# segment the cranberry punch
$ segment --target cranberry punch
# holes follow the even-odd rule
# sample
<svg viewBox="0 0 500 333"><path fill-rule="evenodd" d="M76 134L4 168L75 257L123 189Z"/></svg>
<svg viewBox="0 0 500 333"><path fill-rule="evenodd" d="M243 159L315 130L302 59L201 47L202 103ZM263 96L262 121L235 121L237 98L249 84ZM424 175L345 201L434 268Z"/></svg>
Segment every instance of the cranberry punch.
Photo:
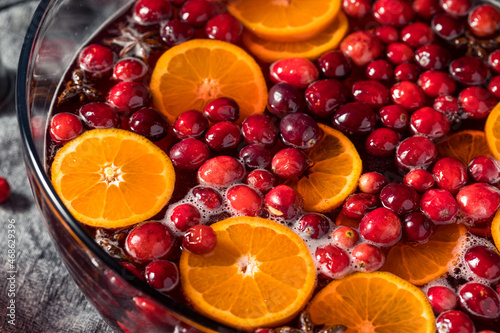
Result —
<svg viewBox="0 0 500 333"><path fill-rule="evenodd" d="M51 192L70 220L78 220L73 227L105 260L105 276L90 281L105 283L113 297L104 292L89 296L113 324L124 331L138 331L140 322L154 330L187 330L182 321L203 330L224 331L232 330L394 332L475 331L496 329L500 315L498 238L500 233L499 165L497 67L498 9L484 2L455 1L318 1L315 7L304 1L154 1L136 0L90 38L83 40L58 87L47 123L45 149ZM129 301L129 307L109 314L115 297Z"/></svg>

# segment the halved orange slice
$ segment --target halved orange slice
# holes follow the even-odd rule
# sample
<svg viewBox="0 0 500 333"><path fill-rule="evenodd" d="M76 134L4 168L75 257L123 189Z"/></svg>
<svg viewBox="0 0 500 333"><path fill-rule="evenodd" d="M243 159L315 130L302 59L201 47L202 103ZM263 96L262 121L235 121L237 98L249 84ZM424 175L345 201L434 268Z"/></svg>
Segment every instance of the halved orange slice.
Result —
<svg viewBox="0 0 500 333"><path fill-rule="evenodd" d="M57 193L65 205L75 218L81 222L95 227L114 228L128 226L149 219L158 213L167 203L171 197L175 182L175 173L171 160L163 151L150 141L142 136L129 131L117 129L97 129L88 131L79 136L62 147L56 155L51 168L52 183Z"/></svg>
<svg viewBox="0 0 500 333"><path fill-rule="evenodd" d="M495 158L500 160L500 103L495 106L495 107L488 116L485 126L486 141L489 148L491 152Z"/></svg>
<svg viewBox="0 0 500 333"><path fill-rule="evenodd" d="M315 266L307 247L303 241L290 229L276 222L256 217L233 217L211 225L217 236L217 245L213 254L206 256L196 255L187 251L182 252L180 263L181 282L185 295L197 311L222 323L244 330L250 330L260 327L271 327L285 323L293 318L306 304L314 290L316 273Z"/></svg>
<svg viewBox="0 0 500 333"><path fill-rule="evenodd" d="M491 234L495 245L498 250L500 251L500 209L495 215L492 222L491 227Z"/></svg>
<svg viewBox="0 0 500 333"><path fill-rule="evenodd" d="M477 130L465 130L452 134L443 141L438 143L436 146L440 157L452 157L462 161L466 166L474 158L481 155L491 155L490 149L488 147L485 132Z"/></svg>

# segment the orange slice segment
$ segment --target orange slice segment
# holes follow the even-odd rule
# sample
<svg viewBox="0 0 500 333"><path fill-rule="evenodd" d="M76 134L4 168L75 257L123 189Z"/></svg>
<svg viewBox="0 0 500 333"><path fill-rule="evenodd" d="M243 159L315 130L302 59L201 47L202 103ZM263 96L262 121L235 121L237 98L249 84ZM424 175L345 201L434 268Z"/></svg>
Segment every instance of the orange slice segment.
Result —
<svg viewBox="0 0 500 333"><path fill-rule="evenodd" d="M485 126L486 141L489 148L492 154L495 158L500 160L500 103L495 106L495 107L488 116Z"/></svg>
<svg viewBox="0 0 500 333"><path fill-rule="evenodd" d="M316 35L325 29L335 18L340 11L341 0L230 0L228 4L228 11L239 20L245 27L256 35L266 40L278 42L287 41L302 41L310 38Z"/></svg>
<svg viewBox="0 0 500 333"><path fill-rule="evenodd" d="M142 136L128 131L117 129L97 129L88 131L63 146L56 155L52 167L51 173L52 183L57 193L65 205L75 218L81 222L95 227L114 228L128 226L148 219L155 215L164 207L171 197L175 182L175 172L171 161L167 155L153 143Z"/></svg>
<svg viewBox="0 0 500 333"><path fill-rule="evenodd" d="M491 234L495 245L498 250L500 251L500 209L495 215L492 222L491 227Z"/></svg>
<svg viewBox="0 0 500 333"><path fill-rule="evenodd" d="M464 130L453 134L448 137L443 141L437 144L438 154L442 157L452 157L462 161L466 166L474 158L481 155L492 155L486 141L485 133L483 131L473 130Z"/></svg>
<svg viewBox="0 0 500 333"><path fill-rule="evenodd" d="M449 266L457 256L457 252L465 238L464 235L467 229L461 224L451 224L449 225L434 226L434 231L428 242L420 244L407 242L402 240L392 247L387 254L386 261L381 270L390 272L416 285L423 285L439 277L447 272Z"/></svg>
<svg viewBox="0 0 500 333"><path fill-rule="evenodd" d="M195 39L170 48L159 59L153 71L150 84L154 104L168 119L172 124L180 113L192 109L202 111L206 104L218 97L229 97L234 99L240 107L240 122L251 114L264 112L267 102L267 89L265 80L259 66L251 56L239 47L229 43L215 40L201 39Z"/></svg>
<svg viewBox="0 0 500 333"><path fill-rule="evenodd" d="M335 280L330 283L315 296L308 307L313 324L330 326L337 325L343 325L347 327L347 332L373 333L371 332L384 333L402 332L409 333L432 333L436 332L434 313L425 295L420 289L390 273L382 272L375 272L371 273L357 273L339 280Z"/></svg>
<svg viewBox="0 0 500 333"><path fill-rule="evenodd" d="M304 176L287 181L286 184L299 192L302 196L304 200L304 207L306 211L328 212L339 206L357 187L357 183L362 171L362 162L356 149L350 140L340 132L324 124L319 124L324 134L322 140L313 147L308 153L308 158L312 162L312 166L306 171Z"/></svg>
<svg viewBox="0 0 500 333"><path fill-rule="evenodd" d="M206 256L196 255L183 250L180 262L181 281L185 295L199 312L223 323L244 330L251 330L258 327L269 327L282 324L293 318L305 305L311 296L315 285L316 272L314 263L306 245L292 230L276 222L256 217L233 217L211 225L217 236L217 245L213 254Z"/></svg>
<svg viewBox="0 0 500 333"><path fill-rule="evenodd" d="M270 63L280 59L294 57L303 57L312 60L316 60L324 53L337 47L348 30L348 22L347 18L343 12L339 12L337 18L331 23L322 32L307 40L296 42L288 41L274 42L263 39L247 31L243 33L242 41L251 53L261 60Z"/></svg>

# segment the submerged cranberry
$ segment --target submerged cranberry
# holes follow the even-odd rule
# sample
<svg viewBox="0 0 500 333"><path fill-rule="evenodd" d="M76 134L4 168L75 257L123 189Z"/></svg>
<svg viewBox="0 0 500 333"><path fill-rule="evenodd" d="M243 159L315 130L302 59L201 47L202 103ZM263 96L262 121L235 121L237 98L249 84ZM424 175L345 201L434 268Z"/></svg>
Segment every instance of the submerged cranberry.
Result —
<svg viewBox="0 0 500 333"><path fill-rule="evenodd" d="M497 75L491 79L488 85L488 89L496 98L500 99L500 75Z"/></svg>
<svg viewBox="0 0 500 333"><path fill-rule="evenodd" d="M194 36L195 31L193 26L188 22L177 19L172 19L162 25L160 29L160 35L161 39L166 45L171 46L177 45L189 40L191 40Z"/></svg>
<svg viewBox="0 0 500 333"><path fill-rule="evenodd" d="M270 149L277 142L279 130L272 118L266 115L260 114L255 114L246 118L243 122L241 127L241 131L244 139L247 143L252 144L261 144Z"/></svg>
<svg viewBox="0 0 500 333"><path fill-rule="evenodd" d="M432 18L438 13L442 11L442 9L439 4L439 0L414 0L412 6L413 8L416 13L417 14L422 18L426 20L430 20Z"/></svg>
<svg viewBox="0 0 500 333"><path fill-rule="evenodd" d="M219 192L212 188L208 187L200 186L196 186L191 190L194 197L197 203L210 210L214 210L220 208L222 205L222 197Z"/></svg>
<svg viewBox="0 0 500 333"><path fill-rule="evenodd" d="M401 216L413 211L418 210L419 206L419 202L420 198L417 192L412 188L404 184L398 183L390 183L381 190L380 196L380 200L383 206L391 210L395 213Z"/></svg>
<svg viewBox="0 0 500 333"><path fill-rule="evenodd" d="M473 323L469 317L463 312L458 310L450 310L442 313L437 317L436 322L436 328L439 333L476 333L475 328Z"/></svg>
<svg viewBox="0 0 500 333"><path fill-rule="evenodd" d="M440 95L450 95L454 93L456 89L456 85L454 80L449 74L439 71L434 70L430 70L421 74L417 82L427 96L432 97L436 97Z"/></svg>
<svg viewBox="0 0 500 333"><path fill-rule="evenodd" d="M493 157L481 155L476 157L469 162L468 168L469 174L474 181L479 182L483 182L491 184L497 184L500 180L500 162Z"/></svg>
<svg viewBox="0 0 500 333"><path fill-rule="evenodd" d="M396 65L407 62L412 60L414 54L412 49L408 45L398 42L387 45L386 54L388 60L392 63Z"/></svg>
<svg viewBox="0 0 500 333"><path fill-rule="evenodd" d="M272 153L270 150L259 144L253 144L246 146L240 150L239 154L239 158L244 162L247 167L252 168L260 168L264 169L268 167L271 163L272 157Z"/></svg>
<svg viewBox="0 0 500 333"><path fill-rule="evenodd" d="M436 285L429 287L427 291L427 295L429 302L436 313L440 313L452 310L456 308L458 304L458 298L456 294L453 290L446 286Z"/></svg>
<svg viewBox="0 0 500 333"><path fill-rule="evenodd" d="M421 22L418 22L407 25L401 31L401 40L412 48L416 48L433 42L435 37L433 32L430 27L426 24Z"/></svg>
<svg viewBox="0 0 500 333"><path fill-rule="evenodd" d="M368 153L375 156L389 156L393 154L400 139L399 133L387 128L378 128L373 131L367 138L365 143L365 147Z"/></svg>
<svg viewBox="0 0 500 333"><path fill-rule="evenodd" d="M463 186L465 186L468 180L467 173L467 169L465 165L459 160L451 157L444 157L439 160L434 166L432 171L438 187L446 190L455 195Z"/></svg>
<svg viewBox="0 0 500 333"><path fill-rule="evenodd" d="M445 69L451 59L451 55L447 49L439 45L433 44L425 45L419 48L415 52L415 62L424 70L441 70Z"/></svg>
<svg viewBox="0 0 500 333"><path fill-rule="evenodd" d="M476 317L487 320L492 320L500 318L500 299L498 294L493 289L486 285L474 282L468 282L460 287L458 294L462 308L473 316Z"/></svg>
<svg viewBox="0 0 500 333"><path fill-rule="evenodd" d="M243 178L245 170L242 164L232 157L223 155L212 158L206 162L198 169L198 182L219 187L225 187Z"/></svg>
<svg viewBox="0 0 500 333"><path fill-rule="evenodd" d="M251 187L246 185L236 185L228 189L226 195L226 199L229 207L233 213L237 215L250 216L256 216L260 214L262 209L263 203L263 199L257 191Z"/></svg>
<svg viewBox="0 0 500 333"><path fill-rule="evenodd" d="M178 286L179 282L179 272L177 266L172 262L165 260L157 260L148 264L145 268L145 275L147 283L154 288L162 292L170 292Z"/></svg>
<svg viewBox="0 0 500 333"><path fill-rule="evenodd" d="M446 116L442 113L437 111L432 108L428 107L424 107L414 112L411 116L410 123L410 129L413 134L418 134L423 135L433 140L441 139L450 132L450 122Z"/></svg>
<svg viewBox="0 0 500 333"><path fill-rule="evenodd" d="M369 212L379 207L380 203L378 198L374 194L364 193L357 193L350 196L344 203L342 211L347 217L355 219L362 218Z"/></svg>
<svg viewBox="0 0 500 333"><path fill-rule="evenodd" d="M354 265L356 265L358 271L367 272L371 272L379 270L383 265L385 261L385 256L381 248L375 245L370 244L366 243L363 243L358 245L353 249L351 254Z"/></svg>
<svg viewBox="0 0 500 333"><path fill-rule="evenodd" d="M195 27L201 27L205 25L212 17L216 15L216 8L213 2L205 0L188 0L181 9L179 13L179 18L184 21L186 21Z"/></svg>
<svg viewBox="0 0 500 333"><path fill-rule="evenodd" d="M291 113L301 112L304 108L305 104L304 94L296 88L286 83L281 82L272 86L269 92L267 106L269 111L277 117L281 118Z"/></svg>
<svg viewBox="0 0 500 333"><path fill-rule="evenodd" d="M391 97L393 102L409 111L414 111L421 108L425 105L426 97L423 91L419 86L412 82L408 81L403 81L395 84L391 89Z"/></svg>
<svg viewBox="0 0 500 333"><path fill-rule="evenodd" d="M368 79L375 80L387 81L392 79L394 71L392 65L388 61L381 59L375 60L368 64L366 68L366 75Z"/></svg>
<svg viewBox="0 0 500 333"><path fill-rule="evenodd" d="M361 175L359 179L358 184L360 191L367 193L375 194L380 192L381 190L388 182L387 178L381 174L377 172L368 172Z"/></svg>
<svg viewBox="0 0 500 333"><path fill-rule="evenodd" d="M100 102L95 102L93 103L86 104L79 108L78 112L85 126L90 129L105 128L118 128L121 122L120 118L116 111L108 104Z"/></svg>
<svg viewBox="0 0 500 333"><path fill-rule="evenodd" d="M398 216L393 212L385 207L381 207L369 212L361 221L359 227L360 234L366 239L382 247L386 247L394 245L401 238L402 230L401 222Z"/></svg>
<svg viewBox="0 0 500 333"><path fill-rule="evenodd" d="M213 229L209 226L205 225L195 225L187 230L183 237L182 242L183 249L198 255L203 255L211 253L215 248L217 244L217 236Z"/></svg>
<svg viewBox="0 0 500 333"><path fill-rule="evenodd" d="M413 19L415 13L414 13L413 9L409 3L402 0L377 0L374 4L372 8L373 16L377 22L383 25L390 25L398 27L402 27L408 25Z"/></svg>
<svg viewBox="0 0 500 333"><path fill-rule="evenodd" d="M59 144L63 144L75 138L81 134L83 130L83 126L80 118L75 115L71 113L63 113L65 112L54 115L50 122L50 130L49 128L50 135L53 141Z"/></svg>
<svg viewBox="0 0 500 333"><path fill-rule="evenodd" d="M204 108L203 113L210 121L215 122L220 122L225 121L234 122L239 119L240 114L240 110L239 106L235 100L231 98L227 97L221 97L213 100L207 104Z"/></svg>
<svg viewBox="0 0 500 333"><path fill-rule="evenodd" d="M265 203L267 208L271 214L286 219L292 219L296 217L301 209L303 205L303 200L300 194L291 188L285 185L279 185L268 192L265 197Z"/></svg>
<svg viewBox="0 0 500 333"><path fill-rule="evenodd" d="M342 80L346 78L350 75L352 68L352 64L350 58L345 56L341 51L330 51L321 56L318 60L318 66L320 70L324 77Z"/></svg>
<svg viewBox="0 0 500 333"><path fill-rule="evenodd" d="M113 72L113 78L118 81L139 81L143 79L146 75L148 71L147 65L141 60L137 58L129 57L131 58L123 58L114 65Z"/></svg>
<svg viewBox="0 0 500 333"><path fill-rule="evenodd" d="M389 90L381 83L377 81L373 80L368 80L364 81L356 81L352 87L352 94L355 100L359 102L362 102L375 109L377 109L388 103L389 99Z"/></svg>
<svg viewBox="0 0 500 333"><path fill-rule="evenodd" d="M474 183L461 189L456 196L456 199L459 207L469 221L468 222L473 224L485 221L493 217L500 206L500 190L486 183Z"/></svg>
<svg viewBox="0 0 500 333"><path fill-rule="evenodd" d="M399 132L404 131L408 127L409 123L410 117L407 111L403 108L397 105L388 105L379 109L378 113L383 126L388 128Z"/></svg>
<svg viewBox="0 0 500 333"><path fill-rule="evenodd" d="M302 216L299 220L297 224L297 230L304 234L313 239L318 239L328 234L330 227L331 221L324 215L317 213L309 213Z"/></svg>
<svg viewBox="0 0 500 333"><path fill-rule="evenodd" d="M411 242L424 243L429 239L432 234L432 223L427 219L423 213L419 212L414 212L405 216L402 222L403 230L403 235L406 240Z"/></svg>
<svg viewBox="0 0 500 333"><path fill-rule="evenodd" d="M420 203L420 208L424 215L434 223L438 225L445 224L449 224L455 222L458 210L458 206L453 195L449 191L442 189L430 189L422 195Z"/></svg>
<svg viewBox="0 0 500 333"><path fill-rule="evenodd" d="M342 3L342 7L345 13L349 16L355 18L361 18L367 15L370 11L370 9L372 4L372 0L343 0Z"/></svg>
<svg viewBox="0 0 500 333"><path fill-rule="evenodd" d="M110 48L97 44L91 44L82 50L79 55L79 62L80 68L89 73L93 75L100 75L104 74L112 69L114 62L114 56Z"/></svg>
<svg viewBox="0 0 500 333"><path fill-rule="evenodd" d="M313 118L306 114L302 113L293 113L282 118L280 122L280 130L282 139L285 144L295 148L304 149L310 148L320 141L323 134L317 123L315 122Z"/></svg>
<svg viewBox="0 0 500 333"><path fill-rule="evenodd" d="M147 107L137 110L129 119L129 126L130 130L147 138L152 141L156 141L160 140L165 137L168 133L169 125L167 119L160 113L156 110L152 108Z"/></svg>
<svg viewBox="0 0 500 333"><path fill-rule="evenodd" d="M488 63L492 70L496 73L500 73L500 50L497 50L493 52L488 56Z"/></svg>
<svg viewBox="0 0 500 333"><path fill-rule="evenodd" d="M349 266L350 262L349 255L345 251L338 247L330 244L317 248L315 252L315 257L317 262L319 263L321 275L329 279L338 278L343 277L349 270Z"/></svg>
<svg viewBox="0 0 500 333"><path fill-rule="evenodd" d="M241 135L239 127L233 123L228 121L222 121L212 125L207 131L204 138L205 142L209 148L215 151L222 151L232 149L237 147L241 139Z"/></svg>
<svg viewBox="0 0 500 333"><path fill-rule="evenodd" d="M458 101L464 112L469 118L474 119L481 119L486 118L498 102L497 98L487 90L481 87L474 86L463 89L460 93L458 97Z"/></svg>
<svg viewBox="0 0 500 333"><path fill-rule="evenodd" d="M415 168L426 168L434 161L437 156L437 149L433 142L426 138L421 136L414 136L403 140L396 150L396 164L400 167L407 170Z"/></svg>
<svg viewBox="0 0 500 333"><path fill-rule="evenodd" d="M173 224L176 229L182 232L184 232L195 225L200 224L201 220L201 214L199 210L194 206L187 203L177 205L173 208L170 214L170 220Z"/></svg>
<svg viewBox="0 0 500 333"><path fill-rule="evenodd" d="M140 108L148 106L150 102L150 96L149 91L145 85L135 82L120 82L110 89L107 96L107 102L120 114L126 116L140 109Z"/></svg>
<svg viewBox="0 0 500 333"><path fill-rule="evenodd" d="M180 114L176 120L173 127L173 131L176 136L180 139L188 138L189 137L196 138L200 138L208 127L208 120L202 114L202 113L196 110L189 110Z"/></svg>
<svg viewBox="0 0 500 333"><path fill-rule="evenodd" d="M270 65L270 79L275 83L284 82L293 86L299 89L304 89L311 83L317 80L319 75L318 69L316 67L311 61L305 58L297 57L292 58L287 58L279 60Z"/></svg>
<svg viewBox="0 0 500 333"><path fill-rule="evenodd" d="M491 283L497 283L500 279L500 255L495 251L485 246L475 246L467 249L464 255L464 260L470 270L477 276L481 278L486 280Z"/></svg>
<svg viewBox="0 0 500 333"><path fill-rule="evenodd" d="M262 193L265 194L275 186L276 182L274 175L270 172L266 170L260 169L256 169L247 174L246 183L252 186Z"/></svg>
<svg viewBox="0 0 500 333"><path fill-rule="evenodd" d="M359 234L357 230L351 227L347 226L340 226L339 228L335 229L335 231L331 234L331 238L334 244L342 248L347 249L351 249L356 245L359 240Z"/></svg>
<svg viewBox="0 0 500 333"><path fill-rule="evenodd" d="M209 20L206 26L205 31L208 38L212 39L219 40L231 43L236 43L240 40L243 30L243 26L236 18L229 14L225 13L216 16Z"/></svg>
<svg viewBox="0 0 500 333"><path fill-rule="evenodd" d="M349 92L346 86L339 81L332 79L325 79L323 80L319 80L311 84L305 91L305 97L309 111L312 115L320 117L330 117L338 108L348 100L349 96Z"/></svg>
<svg viewBox="0 0 500 333"><path fill-rule="evenodd" d="M410 81L414 82L417 81L421 71L419 67L416 64L408 62L409 63L404 63L397 65L394 71L394 78L398 81Z"/></svg>
<svg viewBox="0 0 500 333"><path fill-rule="evenodd" d="M302 175L309 165L308 159L305 153L300 150L293 148L286 148L276 153L272 159L271 163L273 172L279 177L287 179L298 177Z"/></svg>
<svg viewBox="0 0 500 333"><path fill-rule="evenodd" d="M471 0L440 0L441 5L444 10L449 14L454 16L458 16L458 17L467 15L467 14L471 8L472 5Z"/></svg>
<svg viewBox="0 0 500 333"><path fill-rule="evenodd" d="M347 103L341 106L334 114L332 120L333 126L343 132L349 134L361 135L371 133L375 128L377 117L374 111L366 104L359 102L353 102L351 103Z"/></svg>
<svg viewBox="0 0 500 333"><path fill-rule="evenodd" d="M471 30L476 36L484 38L489 37L495 34L500 28L500 10L496 7L490 4L482 4L473 9L469 14L468 19L468 24Z"/></svg>
<svg viewBox="0 0 500 333"><path fill-rule="evenodd" d="M380 56L383 47L380 41L376 36L369 32L363 31L358 31L348 35L341 43L340 46L341 51L348 57L351 59L354 64L361 67L366 65L372 61Z"/></svg>
<svg viewBox="0 0 500 333"><path fill-rule="evenodd" d="M440 37L446 40L452 40L458 37L464 33L465 29L463 22L459 19L452 16L448 14L437 14L432 18L431 25L435 33Z"/></svg>
<svg viewBox="0 0 500 333"><path fill-rule="evenodd" d="M133 17L136 22L142 25L153 25L170 19L172 15L172 6L169 0L138 0L135 4L133 10Z"/></svg>
<svg viewBox="0 0 500 333"><path fill-rule="evenodd" d="M387 44L393 43L399 41L399 30L392 26L388 25L383 25L385 26L380 26L376 28L375 28L374 32L377 37L379 38L382 43Z"/></svg>
<svg viewBox="0 0 500 333"><path fill-rule="evenodd" d="M472 56L465 56L460 58L456 59L450 64L449 69L451 75L456 81L465 85L480 85L485 83L488 78L490 74L487 64L480 59L476 57Z"/></svg>
<svg viewBox="0 0 500 333"><path fill-rule="evenodd" d="M438 111L444 113L449 119L453 119L457 117L460 110L459 104L457 99L453 96L449 95L443 95L435 98L433 104L433 108Z"/></svg>
<svg viewBox="0 0 500 333"><path fill-rule="evenodd" d="M414 169L409 172L404 176L403 181L405 184L411 187L420 193L423 193L435 186L435 180L432 174L426 170L420 169Z"/></svg>
<svg viewBox="0 0 500 333"><path fill-rule="evenodd" d="M206 162L210 156L210 152L207 146L201 141L197 139L193 138L186 138L177 143L170 149L169 156L171 158L172 162L177 168L189 170L194 170L198 168Z"/></svg>
<svg viewBox="0 0 500 333"><path fill-rule="evenodd" d="M143 262L159 259L166 256L172 248L174 242L174 238L171 233L168 227L158 222L146 222L141 224L140 224L130 231L125 242L125 250L134 258Z"/></svg>

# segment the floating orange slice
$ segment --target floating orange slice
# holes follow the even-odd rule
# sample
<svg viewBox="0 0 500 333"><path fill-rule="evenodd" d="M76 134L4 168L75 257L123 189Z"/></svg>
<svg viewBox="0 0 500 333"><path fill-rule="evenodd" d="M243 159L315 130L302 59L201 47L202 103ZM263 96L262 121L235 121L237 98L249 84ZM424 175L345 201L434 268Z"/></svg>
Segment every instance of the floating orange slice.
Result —
<svg viewBox="0 0 500 333"><path fill-rule="evenodd" d="M341 5L341 0L230 0L228 4L228 11L240 21L249 30L261 38L271 41L279 42L288 41L302 41L313 37L325 29L335 18L339 12Z"/></svg>
<svg viewBox="0 0 500 333"><path fill-rule="evenodd" d="M420 289L390 273L382 272L357 273L339 280L335 280L330 283L317 294L309 304L308 309L314 324L330 326L337 325L343 325L347 328L346 332L373 333L371 332L384 333L404 332L409 333L432 333L436 332L434 313L425 295Z"/></svg>
<svg viewBox="0 0 500 333"><path fill-rule="evenodd" d="M389 251L384 265L381 270L390 272L416 285L423 285L439 277L447 272L450 264L456 258L457 252L465 238L463 237L467 229L461 224L451 224L449 225L434 226L434 232L428 241L422 244L406 242L402 240L392 247Z"/></svg>
<svg viewBox="0 0 500 333"><path fill-rule="evenodd" d="M495 107L488 116L485 126L486 141L489 148L492 154L495 158L500 160L500 103L495 106Z"/></svg>
<svg viewBox="0 0 500 333"><path fill-rule="evenodd" d="M466 166L474 158L481 155L492 155L486 141L485 133L483 131L473 130L465 130L452 134L443 141L436 145L438 152L441 157L452 157L462 161Z"/></svg>
<svg viewBox="0 0 500 333"><path fill-rule="evenodd" d="M88 131L63 146L56 155L51 170L52 184L63 202L76 219L83 223L97 227L114 228L128 226L149 219L158 213L167 203L171 197L175 182L175 172L170 159L163 151L150 141L142 136L128 131L117 129L97 129Z"/></svg>
<svg viewBox="0 0 500 333"><path fill-rule="evenodd" d="M491 234L495 245L498 250L500 251L500 209L495 215L491 225Z"/></svg>
<svg viewBox="0 0 500 333"><path fill-rule="evenodd" d="M206 104L218 97L229 97L234 99L240 107L240 122L251 114L264 112L267 102L267 89L265 80L259 66L251 56L239 47L229 43L215 40L203 39L195 39L170 48L159 59L153 71L150 86L155 106L173 123L179 114L190 109L202 111Z"/></svg>
<svg viewBox="0 0 500 333"><path fill-rule="evenodd" d="M324 134L322 140L315 145L308 153L308 157L312 164L303 177L289 180L285 183L299 192L302 196L304 200L304 207L306 211L328 212L339 206L357 187L357 183L362 171L362 162L356 149L350 140L340 132L324 124L319 124Z"/></svg>
<svg viewBox="0 0 500 333"><path fill-rule="evenodd" d="M250 330L260 327L268 327L280 325L292 319L305 305L311 296L315 285L316 272L314 263L306 245L292 230L276 222L256 217L233 217L211 225L217 236L217 245L213 254L206 256L196 255L186 251L182 252L180 263L181 282L185 295L199 312L223 323L244 330Z"/></svg>
<svg viewBox="0 0 500 333"><path fill-rule="evenodd" d="M337 47L348 30L348 22L347 18L343 12L339 12L337 18L323 31L308 40L296 42L286 41L276 42L263 39L247 31L244 32L242 39L244 44L256 57L265 62L273 62L280 59L294 57L303 57L312 60L316 60L324 53Z"/></svg>

